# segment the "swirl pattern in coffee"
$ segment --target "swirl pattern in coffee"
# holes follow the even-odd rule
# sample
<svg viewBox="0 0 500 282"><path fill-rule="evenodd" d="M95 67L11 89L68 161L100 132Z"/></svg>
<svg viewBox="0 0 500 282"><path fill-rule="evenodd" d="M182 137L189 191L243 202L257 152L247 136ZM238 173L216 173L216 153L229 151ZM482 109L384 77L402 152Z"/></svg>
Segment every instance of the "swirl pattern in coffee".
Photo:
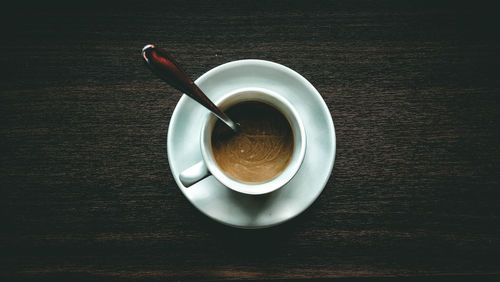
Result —
<svg viewBox="0 0 500 282"><path fill-rule="evenodd" d="M231 119L240 124L240 130L236 134L219 120L214 127L211 140L212 144L212 151L217 164L228 176L243 183L256 184L266 182L278 176L287 166L293 153L294 142L292 130L288 121L277 109L264 103L256 102L243 102L230 108L226 113Z"/></svg>

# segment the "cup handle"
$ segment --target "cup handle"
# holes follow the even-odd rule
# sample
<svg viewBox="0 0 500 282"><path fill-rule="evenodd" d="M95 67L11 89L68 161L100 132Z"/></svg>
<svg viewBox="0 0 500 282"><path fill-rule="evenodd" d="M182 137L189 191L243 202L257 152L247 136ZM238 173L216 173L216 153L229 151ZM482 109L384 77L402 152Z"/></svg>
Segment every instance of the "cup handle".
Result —
<svg viewBox="0 0 500 282"><path fill-rule="evenodd" d="M186 169L180 173L179 178L181 182L186 188L194 184L209 175L209 172L207 167L204 161L201 161Z"/></svg>

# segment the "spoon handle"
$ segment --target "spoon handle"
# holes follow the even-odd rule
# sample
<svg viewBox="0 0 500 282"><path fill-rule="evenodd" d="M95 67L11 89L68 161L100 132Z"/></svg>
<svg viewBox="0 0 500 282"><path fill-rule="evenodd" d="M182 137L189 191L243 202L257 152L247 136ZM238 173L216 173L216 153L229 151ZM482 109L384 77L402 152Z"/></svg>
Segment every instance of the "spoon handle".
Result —
<svg viewBox="0 0 500 282"><path fill-rule="evenodd" d="M142 55L151 70L162 79L176 89L184 93L208 109L222 120L235 131L237 130L237 125L222 112L201 90L170 55L163 49L157 48L153 45L146 45L142 51Z"/></svg>

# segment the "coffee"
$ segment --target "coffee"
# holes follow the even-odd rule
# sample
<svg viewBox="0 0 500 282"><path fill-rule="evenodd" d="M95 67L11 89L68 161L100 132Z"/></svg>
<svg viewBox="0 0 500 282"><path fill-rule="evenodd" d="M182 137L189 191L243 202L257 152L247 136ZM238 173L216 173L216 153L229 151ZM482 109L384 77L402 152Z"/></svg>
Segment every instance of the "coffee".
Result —
<svg viewBox="0 0 500 282"><path fill-rule="evenodd" d="M242 102L231 107L225 112L231 119L240 124L240 129L238 133L234 133L224 124L218 120L215 125L212 133L211 142L213 155L217 164L223 172L233 179L243 183L256 184L266 182L278 176L287 166L293 154L294 142L293 132L288 121L283 114L273 107L262 102Z"/></svg>

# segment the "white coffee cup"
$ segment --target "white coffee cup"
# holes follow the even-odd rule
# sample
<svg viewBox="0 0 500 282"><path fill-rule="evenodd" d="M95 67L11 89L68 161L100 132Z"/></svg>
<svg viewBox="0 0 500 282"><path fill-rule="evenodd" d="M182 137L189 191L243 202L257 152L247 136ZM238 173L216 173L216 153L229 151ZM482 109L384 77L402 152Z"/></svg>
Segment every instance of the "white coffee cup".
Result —
<svg viewBox="0 0 500 282"><path fill-rule="evenodd" d="M206 116L202 121L203 125L200 134L200 140L202 160L181 172L179 178L182 184L186 187L190 186L211 174L219 181L227 187L237 192L252 195L259 195L272 192L286 185L295 175L302 164L305 155L306 147L306 135L304 127L300 117L290 102L285 99L277 93L263 88L252 87L239 89L230 92L214 103L223 111L237 104L250 101L266 103L278 110L285 116L289 123L292 130L294 141L294 146L291 158L286 168L277 176L264 183L252 184L240 182L226 175L218 166L213 155L211 143L211 135L217 119L213 114L207 112Z"/></svg>

